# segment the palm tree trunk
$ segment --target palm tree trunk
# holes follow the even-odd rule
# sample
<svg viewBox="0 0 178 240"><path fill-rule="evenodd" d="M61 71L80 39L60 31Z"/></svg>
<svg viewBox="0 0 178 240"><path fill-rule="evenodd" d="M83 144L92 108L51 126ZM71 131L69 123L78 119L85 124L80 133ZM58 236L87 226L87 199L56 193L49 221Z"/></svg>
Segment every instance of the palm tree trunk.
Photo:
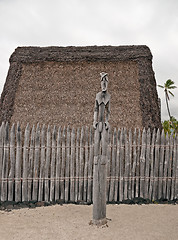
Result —
<svg viewBox="0 0 178 240"><path fill-rule="evenodd" d="M168 97L166 92L165 91L165 95L167 107L169 117L173 127L175 130L175 132L177 132L176 129L176 127L173 121L172 121L169 107L168 102Z"/></svg>
<svg viewBox="0 0 178 240"><path fill-rule="evenodd" d="M165 91L165 95L167 107L168 113L170 120L171 122L170 108L169 110L168 99L166 92Z"/></svg>

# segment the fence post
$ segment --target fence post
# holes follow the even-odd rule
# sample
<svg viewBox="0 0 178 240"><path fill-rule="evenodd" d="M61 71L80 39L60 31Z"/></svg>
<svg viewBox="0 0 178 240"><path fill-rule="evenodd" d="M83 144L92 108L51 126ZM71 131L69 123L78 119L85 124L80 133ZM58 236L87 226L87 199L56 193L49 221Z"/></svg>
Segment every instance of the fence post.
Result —
<svg viewBox="0 0 178 240"><path fill-rule="evenodd" d="M135 196L136 198L139 197L139 190L140 184L139 186L140 182L140 156L141 142L140 144L141 136L141 132L139 128L138 130L137 145L137 151L136 166L136 189Z"/></svg>
<svg viewBox="0 0 178 240"><path fill-rule="evenodd" d="M21 169L22 163L21 159L22 151L22 138L21 134L22 135L19 123L17 125L17 129L16 138L17 142L16 157L16 165L15 182L15 200L16 202L20 202L21 200Z"/></svg>
<svg viewBox="0 0 178 240"><path fill-rule="evenodd" d="M44 184L44 180L45 174L44 176L45 166L45 142L46 138L45 140L46 134L45 136L46 132L45 126L43 123L41 134L41 150L40 165L39 181L38 201L42 201L43 199Z"/></svg>
<svg viewBox="0 0 178 240"><path fill-rule="evenodd" d="M149 193L149 198L151 201L152 197L153 185L153 181L154 165L154 157L155 141L155 135L156 131L155 129L153 130L152 139L151 149L150 158L150 166L151 164L150 168L151 167L150 174L150 178Z"/></svg>
<svg viewBox="0 0 178 240"><path fill-rule="evenodd" d="M163 167L164 153L165 145L164 147L165 143L165 135L164 130L163 128L161 135L161 144L160 151L159 166L159 185L158 189L159 189L158 194L158 198L159 200L162 196L163 179Z"/></svg>
<svg viewBox="0 0 178 240"><path fill-rule="evenodd" d="M56 126L54 126L52 134L52 148L51 163L51 168L50 179L51 177L50 182L50 200L51 202L54 201L55 197L54 195L55 193L54 185L55 181L54 179L55 175L55 171L56 157L56 139L57 137Z"/></svg>
<svg viewBox="0 0 178 240"><path fill-rule="evenodd" d="M34 163L33 165L34 159L34 149L35 133L35 129L34 125L33 125L31 133L30 144L29 158L28 171L28 200L29 202L32 198L32 181L33 173L33 169Z"/></svg>
<svg viewBox="0 0 178 240"><path fill-rule="evenodd" d="M88 127L85 127L85 146L84 144L85 151L85 155L84 170L84 190L83 201L85 201L86 203L87 199L87 187L88 177L87 179L88 175Z"/></svg>
<svg viewBox="0 0 178 240"><path fill-rule="evenodd" d="M92 127L90 127L89 138L89 158L88 173L88 187L87 202L89 202L89 204L92 200L92 185L93 169L93 134Z"/></svg>
<svg viewBox="0 0 178 240"><path fill-rule="evenodd" d="M1 197L1 201L7 201L8 199L7 192L8 194L7 189L7 185L8 187L7 183L8 171L9 155L9 126L8 121L5 126L5 130L4 143L4 151L2 167L2 186L1 191L2 189Z"/></svg>
<svg viewBox="0 0 178 240"><path fill-rule="evenodd" d="M47 146L46 155L45 170L45 201L48 202L49 200L49 167L50 163L51 149L51 130L49 125L48 124L47 135Z"/></svg>
<svg viewBox="0 0 178 240"><path fill-rule="evenodd" d="M120 166L119 162L120 154L120 130L119 128L117 132L117 136L116 151L116 165L115 180L115 188L114 201L117 202L118 200L119 195L118 197L119 190L118 192L119 188L118 190L119 180L119 170Z"/></svg>
<svg viewBox="0 0 178 240"><path fill-rule="evenodd" d="M123 201L124 196L123 195L123 184L124 168L124 138L123 129L121 129L120 140L120 167L119 172L120 170L119 174L120 178L119 191L119 200L120 202Z"/></svg>
<svg viewBox="0 0 178 240"><path fill-rule="evenodd" d="M176 140L177 136L174 137L173 146L174 146L173 149L173 164L172 169L173 167L172 174L172 178L171 193L171 199L172 201L175 197L176 199L176 194L175 196L176 190L176 163L178 166L178 154L176 159Z"/></svg>
<svg viewBox="0 0 178 240"><path fill-rule="evenodd" d="M132 200L135 196L135 192L136 188L135 189L136 179L135 181L136 173L136 162L137 158L136 145L137 131L135 127L133 138L133 158L132 173Z"/></svg>
<svg viewBox="0 0 178 240"><path fill-rule="evenodd" d="M59 191L60 187L59 182L60 184L59 178L61 177L60 173L61 167L61 127L58 128L57 144L57 151L56 155L57 153L56 160L56 174L55 189L55 200L59 200L59 196L60 192Z"/></svg>
<svg viewBox="0 0 178 240"><path fill-rule="evenodd" d="M144 179L145 175L144 176L145 168L145 161L146 163L145 158L146 142L146 134L145 127L142 132L142 144L141 149L140 164L140 197L143 198L144 196L144 189L145 177Z"/></svg>
<svg viewBox="0 0 178 240"><path fill-rule="evenodd" d="M148 190L149 182L150 166L150 144L151 136L150 127L147 131L146 136L146 158L145 173L145 181L144 194L144 198L147 199L148 199Z"/></svg>
<svg viewBox="0 0 178 240"><path fill-rule="evenodd" d="M23 176L22 183L22 201L27 201L28 199L28 190L27 185L28 169L28 154L29 138L29 124L27 124L25 131L24 141L23 152L23 173L22 178Z"/></svg>
<svg viewBox="0 0 178 240"><path fill-rule="evenodd" d="M169 158L169 154L170 140L167 132L166 137L166 149L164 163L164 171L163 186L163 198L165 198L166 200L166 195L167 181L168 165Z"/></svg>
<svg viewBox="0 0 178 240"><path fill-rule="evenodd" d="M74 166L75 150L75 130L76 129L72 128L71 137L71 152L70 167L70 201L73 202L74 202L75 198L75 194L74 196L75 190L75 182L74 175L75 171Z"/></svg>
<svg viewBox="0 0 178 240"><path fill-rule="evenodd" d="M114 188L115 182L114 178L116 169L116 139L117 141L116 136L116 128L114 128L113 138L112 143L113 143L112 146L112 156L111 160L112 158L111 167L111 174L110 178L111 176L110 185L109 200L109 202L112 202L114 199Z"/></svg>
<svg viewBox="0 0 178 240"><path fill-rule="evenodd" d="M14 184L15 168L15 163L16 165L15 158L15 124L13 124L11 128L10 137L10 171L9 175L8 192L8 201L13 201L14 197Z"/></svg>
<svg viewBox="0 0 178 240"><path fill-rule="evenodd" d="M65 127L63 128L62 139L62 158L61 173L60 185L61 191L61 199L63 202L65 198L64 191L65 191L64 187L64 183L65 169L65 157L66 159L65 149L66 133Z"/></svg>
<svg viewBox="0 0 178 240"><path fill-rule="evenodd" d="M78 200L78 196L79 184L79 142L80 134L80 130L78 127L77 131L76 146L76 175L75 190L75 202L79 201Z"/></svg>
<svg viewBox="0 0 178 240"><path fill-rule="evenodd" d="M83 126L81 130L80 145L80 158L79 173L79 193L78 200L81 201L83 200L83 196L82 191L83 193L82 189L83 191L83 185L84 169L84 147L83 149L84 145L84 130Z"/></svg>
<svg viewBox="0 0 178 240"><path fill-rule="evenodd" d="M35 151L34 162L33 179L33 187L32 200L37 201L38 199L38 186L39 178L38 180L39 174L39 160L40 148L39 150L40 146L40 131L39 124L38 122L36 130L35 143Z"/></svg>

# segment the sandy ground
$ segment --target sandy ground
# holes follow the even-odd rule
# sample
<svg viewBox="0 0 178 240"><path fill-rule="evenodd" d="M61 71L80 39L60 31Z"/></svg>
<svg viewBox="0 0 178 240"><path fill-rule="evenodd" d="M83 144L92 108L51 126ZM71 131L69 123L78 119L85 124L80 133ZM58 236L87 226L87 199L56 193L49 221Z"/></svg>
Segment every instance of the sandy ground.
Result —
<svg viewBox="0 0 178 240"><path fill-rule="evenodd" d="M107 218L112 219L108 221L108 226L100 227L89 225L89 223L92 218L92 206L76 205L69 204L61 206L57 205L32 209L25 208L8 212L0 211L0 240L22 240L30 239L37 240L51 240L55 239L66 240L94 239L111 240L144 240L178 240L178 205L107 205Z"/></svg>

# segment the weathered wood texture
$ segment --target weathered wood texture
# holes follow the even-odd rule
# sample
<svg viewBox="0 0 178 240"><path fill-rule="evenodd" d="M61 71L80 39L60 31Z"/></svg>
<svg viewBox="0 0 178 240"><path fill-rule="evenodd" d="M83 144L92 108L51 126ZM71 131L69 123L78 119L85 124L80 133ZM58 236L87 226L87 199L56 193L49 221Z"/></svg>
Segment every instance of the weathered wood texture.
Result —
<svg viewBox="0 0 178 240"><path fill-rule="evenodd" d="M76 129L46 126L38 126L31 128L28 124L24 132L20 128L19 124L9 127L8 123L3 123L0 127L0 201L15 201L17 202L35 200L33 201L56 201L92 203L93 199L93 156L94 132L92 128L84 127ZM110 131L110 136L108 152L107 177L107 191L106 202L117 202L138 197L153 200L157 200L162 198L172 200L178 198L178 136L165 136L164 131L155 130L151 133L150 129L141 131L138 128L133 131L124 129L115 129Z"/></svg>

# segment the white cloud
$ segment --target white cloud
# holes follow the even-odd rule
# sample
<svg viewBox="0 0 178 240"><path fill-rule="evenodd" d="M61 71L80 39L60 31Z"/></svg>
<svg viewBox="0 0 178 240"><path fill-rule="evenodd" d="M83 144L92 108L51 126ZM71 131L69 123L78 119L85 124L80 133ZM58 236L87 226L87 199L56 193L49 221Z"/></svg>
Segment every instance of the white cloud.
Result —
<svg viewBox="0 0 178 240"><path fill-rule="evenodd" d="M18 46L50 46L54 45L59 46L77 45L75 46L86 45L131 45L146 44L150 49L153 55L153 66L158 84L162 84L170 77L178 87L178 73L177 69L178 55L178 27L178 17L177 13L178 9L178 0L120 0L92 0L88 1L84 0L50 0L33 0L29 1L17 0L0 0L0 30L1 34L0 43L0 90L2 91L3 86L9 65L8 60L14 49ZM170 100L170 108L176 118L178 118L178 90L174 90L175 98ZM164 94L158 89L159 96L162 98L162 115L163 119L167 118L166 107L164 103Z"/></svg>

